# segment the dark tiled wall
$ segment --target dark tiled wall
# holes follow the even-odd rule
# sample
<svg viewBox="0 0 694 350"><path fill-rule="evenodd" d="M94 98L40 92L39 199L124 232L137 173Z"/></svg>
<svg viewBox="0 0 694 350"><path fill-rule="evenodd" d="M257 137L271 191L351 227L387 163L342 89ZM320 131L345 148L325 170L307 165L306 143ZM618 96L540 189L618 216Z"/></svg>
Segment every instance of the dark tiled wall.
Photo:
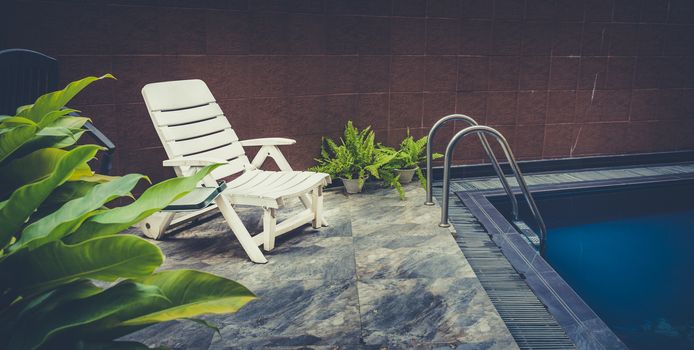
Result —
<svg viewBox="0 0 694 350"><path fill-rule="evenodd" d="M361 126L372 125L383 142L396 143L410 127L415 135L424 135L436 119L448 113L465 113L504 132L519 158L544 158L673 150L694 148L694 1L686 0L258 0L215 1L99 0L91 1L8 1L1 46L32 48L60 58L64 82L90 74L114 73L119 81L100 82L76 102L119 146L116 168L118 172L140 171L160 178L171 175L159 165L164 156L138 91L147 82L201 77L207 81L241 138L280 136L296 138L299 144L284 149L295 166L308 167L317 153L321 135L336 136L349 118ZM456 154L460 161L483 162L479 146L468 140ZM436 143L440 145L453 134L453 127L443 131Z"/></svg>

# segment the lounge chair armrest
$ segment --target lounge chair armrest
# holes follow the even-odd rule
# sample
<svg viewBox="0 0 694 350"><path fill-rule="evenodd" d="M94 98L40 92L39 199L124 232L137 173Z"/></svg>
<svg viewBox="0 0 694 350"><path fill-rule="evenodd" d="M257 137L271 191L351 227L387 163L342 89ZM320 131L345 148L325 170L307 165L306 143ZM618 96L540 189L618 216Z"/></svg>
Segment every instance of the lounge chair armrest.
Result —
<svg viewBox="0 0 694 350"><path fill-rule="evenodd" d="M169 166L173 167L178 166L203 167L208 165L217 164L224 164L229 162L223 159L209 158L180 158L178 159L171 159L163 161L163 166Z"/></svg>
<svg viewBox="0 0 694 350"><path fill-rule="evenodd" d="M245 140L240 141L241 145L245 147L248 146L272 146L291 145L296 143L296 140L285 138L261 138L257 139L253 139Z"/></svg>

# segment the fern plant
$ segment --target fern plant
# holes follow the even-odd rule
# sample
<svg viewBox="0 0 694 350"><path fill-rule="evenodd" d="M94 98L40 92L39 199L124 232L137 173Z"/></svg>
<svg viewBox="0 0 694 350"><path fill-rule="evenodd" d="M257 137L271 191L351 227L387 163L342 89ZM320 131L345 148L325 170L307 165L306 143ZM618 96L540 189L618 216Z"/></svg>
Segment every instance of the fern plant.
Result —
<svg viewBox="0 0 694 350"><path fill-rule="evenodd" d="M408 129L406 137L401 141L399 149L396 151L391 148L386 152L395 153L387 167L399 170L408 170L415 169L416 175L423 187L426 187L426 178L423 173L420 165L426 162L426 154L427 136L423 136L422 138L415 140ZM444 156L439 153L432 153L432 159L438 159Z"/></svg>
<svg viewBox="0 0 694 350"><path fill-rule="evenodd" d="M321 148L321 159L316 159L317 165L310 168L311 171L324 172L334 177L338 177L344 179L357 179L361 187L369 175L381 180L381 174L379 170L382 166L390 162L391 158L385 157L377 152L378 146L375 141L375 132L369 127L360 130L353 125L352 121L348 121L343 134L338 143L329 138L323 138Z"/></svg>

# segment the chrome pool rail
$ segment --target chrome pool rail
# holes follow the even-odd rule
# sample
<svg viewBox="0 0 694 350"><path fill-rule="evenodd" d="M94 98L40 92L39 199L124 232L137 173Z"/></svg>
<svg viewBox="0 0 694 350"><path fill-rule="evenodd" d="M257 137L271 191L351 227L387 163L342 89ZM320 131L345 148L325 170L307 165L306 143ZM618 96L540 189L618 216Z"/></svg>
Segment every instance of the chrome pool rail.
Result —
<svg viewBox="0 0 694 350"><path fill-rule="evenodd" d="M441 217L440 227L450 227L448 216L450 181L450 169L453 151L458 141L470 134L475 133L479 135L487 134L493 136L499 142L517 181L523 195L540 229L540 253L544 253L546 237L547 235L545 223L523 177L522 173L504 136L497 130L487 126L474 125L466 128L457 133L448 144L445 153L443 172L443 179ZM513 197L513 193L509 196Z"/></svg>
<svg viewBox="0 0 694 350"><path fill-rule="evenodd" d="M477 126L478 124L473 118L463 114L450 114L438 120L431 128L428 135L426 149L427 156L426 187L426 200L425 205L434 205L433 201L432 182L432 140L439 128L447 122L457 120L466 122L470 126ZM514 220L518 220L518 203L504 174L485 136L483 133L479 133L479 138L484 150L492 165L504 189L511 201L512 205L512 213Z"/></svg>

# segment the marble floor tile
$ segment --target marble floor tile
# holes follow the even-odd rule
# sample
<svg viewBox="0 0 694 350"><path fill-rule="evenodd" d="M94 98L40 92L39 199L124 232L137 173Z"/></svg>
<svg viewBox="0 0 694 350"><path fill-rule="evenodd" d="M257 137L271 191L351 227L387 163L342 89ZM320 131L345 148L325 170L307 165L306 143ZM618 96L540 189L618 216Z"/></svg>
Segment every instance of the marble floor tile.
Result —
<svg viewBox="0 0 694 350"><path fill-rule="evenodd" d="M338 346L342 348L356 347L359 341L360 320L356 285L354 281L330 281L308 280L306 281L290 281L275 283L269 281L264 288L259 286L254 289L258 297L235 314L221 318L217 320L221 335L214 335L210 349L260 349L276 347L321 346Z"/></svg>
<svg viewBox="0 0 694 350"><path fill-rule="evenodd" d="M508 348L514 348L514 342L484 291L476 278L445 278L441 279L391 279L358 281L358 286L364 343L368 344L391 345L416 342L423 343L440 343L447 342L460 344L493 342L495 344L502 344Z"/></svg>
<svg viewBox="0 0 694 350"><path fill-rule="evenodd" d="M416 278L475 277L474 273L469 265L452 237L446 235L416 236L404 236L390 233L381 236L375 235L354 238L354 245L358 279L389 278Z"/></svg>

